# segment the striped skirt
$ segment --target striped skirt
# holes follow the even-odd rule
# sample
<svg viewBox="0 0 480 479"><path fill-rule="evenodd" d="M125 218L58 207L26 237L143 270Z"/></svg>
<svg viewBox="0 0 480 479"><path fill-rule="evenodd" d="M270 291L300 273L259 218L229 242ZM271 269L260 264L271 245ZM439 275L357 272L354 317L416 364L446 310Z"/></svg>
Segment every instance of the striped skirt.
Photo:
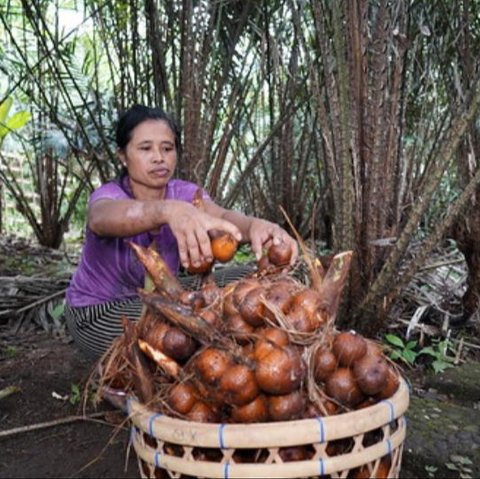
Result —
<svg viewBox="0 0 480 479"><path fill-rule="evenodd" d="M89 357L98 358L107 350L113 340L124 332L121 322L122 317L126 317L131 320L138 320L141 314L143 304L139 298L134 298L129 300L109 302L85 307L72 307L66 304L64 314L68 330L78 347ZM254 267L250 264L219 269L213 273L215 281L220 287L237 280L254 271ZM186 289L198 289L201 281L201 276L179 276L179 280Z"/></svg>

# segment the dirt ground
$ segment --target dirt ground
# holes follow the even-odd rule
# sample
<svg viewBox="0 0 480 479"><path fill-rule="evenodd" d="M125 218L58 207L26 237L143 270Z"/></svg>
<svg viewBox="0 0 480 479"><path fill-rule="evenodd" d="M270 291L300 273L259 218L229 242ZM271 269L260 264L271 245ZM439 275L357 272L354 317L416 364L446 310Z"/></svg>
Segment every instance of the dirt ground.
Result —
<svg viewBox="0 0 480 479"><path fill-rule="evenodd" d="M128 431L122 424L124 416L104 401L95 408L91 405L87 407L87 414L97 414L89 420L79 420L59 425L61 419L81 415L81 402L76 391L82 391L94 365L91 360L85 359L72 343L53 338L45 333L37 331L14 336L0 329L0 390L8 386L17 386L19 391L0 400L0 478L129 478L140 477L133 449L127 461ZM53 422L50 426L30 431L22 430L15 433L15 429L49 422Z"/></svg>

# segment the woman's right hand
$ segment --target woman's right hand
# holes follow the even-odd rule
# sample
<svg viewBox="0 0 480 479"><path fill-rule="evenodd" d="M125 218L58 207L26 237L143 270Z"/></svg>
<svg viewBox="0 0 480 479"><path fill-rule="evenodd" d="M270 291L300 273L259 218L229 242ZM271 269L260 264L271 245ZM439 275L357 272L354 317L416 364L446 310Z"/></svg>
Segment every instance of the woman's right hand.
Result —
<svg viewBox="0 0 480 479"><path fill-rule="evenodd" d="M191 265L195 267L199 266L205 261L211 262L213 259L211 247L211 241L208 232L213 229L231 233L237 241L241 241L242 237L240 230L232 223L223 219L208 214L200 210L189 203L175 200L164 200L165 206L165 213L167 216L167 221L177 241L181 264L186 268Z"/></svg>

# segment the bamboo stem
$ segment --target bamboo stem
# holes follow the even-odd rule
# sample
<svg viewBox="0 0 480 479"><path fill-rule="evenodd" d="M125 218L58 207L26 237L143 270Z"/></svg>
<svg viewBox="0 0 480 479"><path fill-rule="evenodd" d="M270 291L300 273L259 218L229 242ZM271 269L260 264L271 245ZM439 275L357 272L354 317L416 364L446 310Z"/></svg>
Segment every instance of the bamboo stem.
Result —
<svg viewBox="0 0 480 479"><path fill-rule="evenodd" d="M458 113L439 152L439 156L444 161L432 175L429 182L425 186L422 196L417 199L415 206L388 259L372 285L367 295L358 311L368 311L370 307L389 294L394 286L398 286L398 267L402 260L421 219L427 208L433 195L437 189L444 171L451 162L459 142L465 131L478 109L480 102L480 90L477 90L466 112ZM450 210L449 219L453 220L463 204L458 199ZM435 241L443 234L446 220L437 227L431 237L435 237ZM468 200L471 193L470 188L466 187L460 198ZM476 177L469 183L472 188L480 178ZM416 264L421 264L418 255L415 260ZM409 276L412 269L410 264ZM427 255L423 254L422 260Z"/></svg>

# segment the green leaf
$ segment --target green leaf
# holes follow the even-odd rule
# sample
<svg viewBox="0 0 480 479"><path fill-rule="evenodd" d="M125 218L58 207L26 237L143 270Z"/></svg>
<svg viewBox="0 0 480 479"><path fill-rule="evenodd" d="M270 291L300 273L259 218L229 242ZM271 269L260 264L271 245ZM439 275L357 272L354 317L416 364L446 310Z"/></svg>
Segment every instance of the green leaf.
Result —
<svg viewBox="0 0 480 479"><path fill-rule="evenodd" d="M468 457L456 454L452 454L449 458L452 462L460 464L469 465L473 465L473 463Z"/></svg>
<svg viewBox="0 0 480 479"><path fill-rule="evenodd" d="M390 355L389 355L392 360L396 360L400 358L401 356L401 352L397 350L395 350L391 352Z"/></svg>
<svg viewBox="0 0 480 479"><path fill-rule="evenodd" d="M9 97L1 104L0 105L0 123L5 123L7 117L11 107L13 103L13 98Z"/></svg>
<svg viewBox="0 0 480 479"><path fill-rule="evenodd" d="M9 118L6 118L11 107L12 101L8 102L9 98L0 105L0 145L3 139L12 131L14 131L24 126L31 118L30 112L26 111L21 111L14 114Z"/></svg>
<svg viewBox="0 0 480 479"><path fill-rule="evenodd" d="M447 359L452 359L447 357L447 353L449 350L453 352L455 352L455 350L451 348L451 347L448 341L446 340L438 344L438 346L439 350L444 358Z"/></svg>
<svg viewBox="0 0 480 479"><path fill-rule="evenodd" d="M13 358L17 356L18 352L18 348L14 346L10 345L6 347L5 352L6 356L10 358Z"/></svg>
<svg viewBox="0 0 480 479"><path fill-rule="evenodd" d="M437 374L442 372L449 367L451 367L451 365L440 360L435 360L431 365L435 373L437 373Z"/></svg>
<svg viewBox="0 0 480 479"><path fill-rule="evenodd" d="M418 352L419 356L421 354L426 354L435 357L439 356L438 355L433 349L434 348L430 347L431 346L423 348Z"/></svg>
<svg viewBox="0 0 480 479"><path fill-rule="evenodd" d="M31 117L31 113L27 111L19 111L10 117L6 122L6 126L11 130L16 130L23 127L24 125L30 121Z"/></svg>
<svg viewBox="0 0 480 479"><path fill-rule="evenodd" d="M388 335L385 335L385 339L390 343L398 347L403 348L405 347L405 345L401 338L398 337L398 336L390 334L386 334Z"/></svg>
<svg viewBox="0 0 480 479"><path fill-rule="evenodd" d="M417 357L417 353L411 350L404 350L402 355L403 357L408 363L413 365Z"/></svg>
<svg viewBox="0 0 480 479"><path fill-rule="evenodd" d="M56 306L55 307L50 313L53 319L57 320L62 316L64 312L65 306L63 303L61 303Z"/></svg>
<svg viewBox="0 0 480 479"><path fill-rule="evenodd" d="M414 340L407 342L407 343L405 347L407 349L412 349L417 346L417 341L415 340Z"/></svg>
<svg viewBox="0 0 480 479"><path fill-rule="evenodd" d="M71 393L69 396L69 400L70 404L74 405L78 403L81 399L81 393L80 388L78 384L71 384Z"/></svg>

